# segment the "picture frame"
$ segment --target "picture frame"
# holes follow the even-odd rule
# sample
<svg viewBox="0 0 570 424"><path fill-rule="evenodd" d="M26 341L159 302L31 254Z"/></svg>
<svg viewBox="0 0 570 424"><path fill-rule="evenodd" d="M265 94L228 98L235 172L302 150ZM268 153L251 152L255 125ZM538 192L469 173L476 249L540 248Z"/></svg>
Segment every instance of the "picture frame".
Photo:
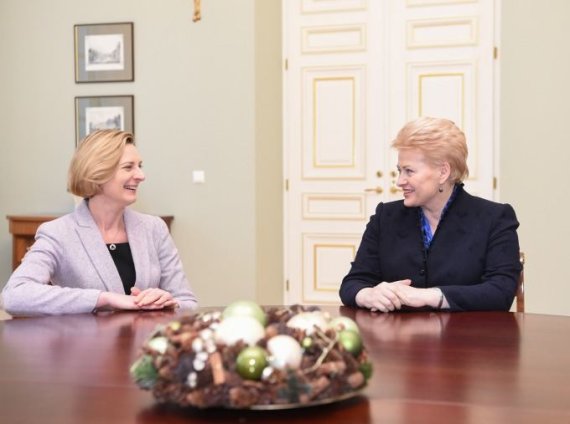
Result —
<svg viewBox="0 0 570 424"><path fill-rule="evenodd" d="M100 129L118 129L134 133L134 96L130 95L110 95L108 96L81 96L75 97L75 116L76 138L76 147L85 136L94 131Z"/></svg>
<svg viewBox="0 0 570 424"><path fill-rule="evenodd" d="M75 83L107 82L134 81L134 55L133 22L123 22L121 23L84 24L74 26L75 68Z"/></svg>

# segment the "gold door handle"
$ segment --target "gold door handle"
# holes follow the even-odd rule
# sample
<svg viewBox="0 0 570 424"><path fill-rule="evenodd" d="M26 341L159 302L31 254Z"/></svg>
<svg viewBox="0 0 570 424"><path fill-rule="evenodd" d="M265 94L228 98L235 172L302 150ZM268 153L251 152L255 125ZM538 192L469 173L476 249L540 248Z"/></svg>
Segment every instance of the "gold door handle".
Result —
<svg viewBox="0 0 570 424"><path fill-rule="evenodd" d="M391 194L395 194L401 192L402 190L403 189L396 187L398 186L392 185L390 188L390 192Z"/></svg>
<svg viewBox="0 0 570 424"><path fill-rule="evenodd" d="M394 195L400 192L402 192L402 189L397 186L397 182L398 172L393 170L390 173L390 174L393 179L391 182L390 193Z"/></svg>
<svg viewBox="0 0 570 424"><path fill-rule="evenodd" d="M373 188L367 188L363 190L366 192L374 192L378 194L380 194L384 191L383 190L381 187L377 186Z"/></svg>

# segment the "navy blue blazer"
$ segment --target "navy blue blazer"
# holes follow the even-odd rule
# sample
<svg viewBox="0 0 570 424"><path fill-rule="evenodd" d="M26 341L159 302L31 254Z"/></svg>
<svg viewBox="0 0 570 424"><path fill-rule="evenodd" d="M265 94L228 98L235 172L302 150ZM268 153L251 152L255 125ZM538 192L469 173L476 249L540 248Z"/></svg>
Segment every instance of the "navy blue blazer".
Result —
<svg viewBox="0 0 570 424"><path fill-rule="evenodd" d="M420 224L419 208L404 207L403 200L379 204L375 213L368 223L355 259L349 272L343 280L340 289L340 298L345 305L356 306L355 297L361 289L374 286L384 281L391 282L404 279L411 279L413 288L440 287L453 311L488 310L509 310L514 298L521 269L518 238L516 231L519 225L513 208L507 204L501 204L470 195L460 185L455 199L440 222L428 251L424 249Z"/></svg>

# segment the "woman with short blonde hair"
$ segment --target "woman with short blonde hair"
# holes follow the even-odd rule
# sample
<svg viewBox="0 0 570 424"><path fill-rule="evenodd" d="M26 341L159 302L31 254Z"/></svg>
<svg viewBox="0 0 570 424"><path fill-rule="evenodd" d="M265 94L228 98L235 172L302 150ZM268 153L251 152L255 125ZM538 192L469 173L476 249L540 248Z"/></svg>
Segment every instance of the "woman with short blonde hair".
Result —
<svg viewBox="0 0 570 424"><path fill-rule="evenodd" d="M180 307L188 309L197 307L197 301L186 278L178 253L164 220L134 211L127 207L136 201L139 185L146 179L132 133L116 130L100 130L88 135L77 149L70 163L68 179L68 191L84 199L72 213L41 225L37 231L34 243L20 265L12 274L2 293L5 308L11 315L82 313L100 310L154 310Z"/></svg>
<svg viewBox="0 0 570 424"><path fill-rule="evenodd" d="M427 117L423 117L406 124L400 131L391 145L399 151L407 149L417 149L423 152L426 159L435 165L439 165L443 161L448 161L452 170L450 180L455 183L461 183L468 177L469 173L467 162L468 150L464 133L450 120Z"/></svg>
<svg viewBox="0 0 570 424"><path fill-rule="evenodd" d="M398 151L398 185L405 199L378 205L367 226L355 259L340 288L340 297L344 304L385 312L414 308L442 309L455 311L476 310L509 310L513 301L521 268L517 233L518 221L511 205L492 202L469 194L464 190L462 181L468 176L466 139L463 132L449 119L422 117L408 123L400 130L393 144Z"/></svg>
<svg viewBox="0 0 570 424"><path fill-rule="evenodd" d="M68 176L68 191L77 196L84 198L89 198L100 192L100 187L105 183L110 180L116 170L126 145L129 144L136 145L133 135L129 132L112 130L100 130L89 135L80 143L76 152L70 164Z"/></svg>

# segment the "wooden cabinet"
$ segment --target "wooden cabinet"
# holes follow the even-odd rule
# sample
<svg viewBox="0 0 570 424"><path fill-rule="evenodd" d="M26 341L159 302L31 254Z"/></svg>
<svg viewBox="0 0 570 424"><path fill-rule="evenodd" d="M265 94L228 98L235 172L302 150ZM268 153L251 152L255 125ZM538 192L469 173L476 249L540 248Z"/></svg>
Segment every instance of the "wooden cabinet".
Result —
<svg viewBox="0 0 570 424"><path fill-rule="evenodd" d="M13 270L18 266L26 252L33 243L35 234L37 229L42 223L55 219L58 216L37 215L39 216L15 216L9 215L7 218L9 222L9 230L12 235L12 268Z"/></svg>
<svg viewBox="0 0 570 424"><path fill-rule="evenodd" d="M60 215L8 215L7 218L9 222L9 231L12 235L13 242L12 253L12 269L14 270L20 263L23 257L29 248L34 242L34 238L38 227L43 223L57 218ZM174 217L169 215L170 216L161 216L168 226L169 230Z"/></svg>

